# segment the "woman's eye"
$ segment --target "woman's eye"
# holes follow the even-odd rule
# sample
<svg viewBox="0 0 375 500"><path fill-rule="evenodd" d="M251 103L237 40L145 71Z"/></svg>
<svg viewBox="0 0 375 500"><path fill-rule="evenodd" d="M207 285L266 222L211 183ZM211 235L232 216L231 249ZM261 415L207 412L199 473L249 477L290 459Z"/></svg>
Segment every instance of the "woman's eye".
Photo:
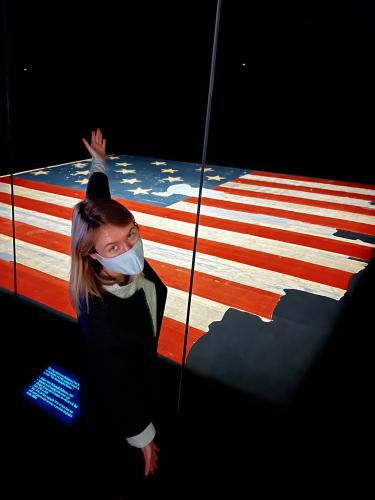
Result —
<svg viewBox="0 0 375 500"><path fill-rule="evenodd" d="M115 251L119 248L117 247L119 246L115 245L111 247L110 250L111 251Z"/></svg>

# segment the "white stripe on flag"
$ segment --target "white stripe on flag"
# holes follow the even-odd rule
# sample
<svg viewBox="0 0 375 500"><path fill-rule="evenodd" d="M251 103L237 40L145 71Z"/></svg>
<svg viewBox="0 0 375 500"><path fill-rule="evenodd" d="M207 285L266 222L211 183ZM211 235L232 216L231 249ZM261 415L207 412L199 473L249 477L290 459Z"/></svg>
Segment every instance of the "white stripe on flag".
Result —
<svg viewBox="0 0 375 500"><path fill-rule="evenodd" d="M371 200L365 200L349 197L328 195L324 194L305 191L298 191L287 189L287 185L285 189L267 186L266 183L262 186L248 184L235 182L227 182L219 185L220 187L254 192L258 192L270 194L275 194L292 197L301 198L301 203L303 203L303 199L306 199L336 203L346 204L350 206L356 206L373 209L375 210L375 206L371 204Z"/></svg>
<svg viewBox="0 0 375 500"><path fill-rule="evenodd" d="M233 261L210 255L196 252L195 270L233 282L273 292L281 295L285 295L285 289L293 288L299 290L321 295L338 300L344 295L346 291L338 288L285 274ZM187 250L166 245L148 240L143 240L145 249L145 254L149 257L157 261L179 266L191 270L191 262L192 252Z"/></svg>
<svg viewBox="0 0 375 500"><path fill-rule="evenodd" d="M207 189L203 189L202 200L202 204L204 207L204 197L208 198L237 203L242 203L248 205L266 207L293 212L310 214L325 217L331 217L350 221L366 223L375 225L375 209L374 216L370 216L348 212L305 205L292 203L275 201L230 194L224 192ZM80 200L75 198L18 186L14 186L14 194L66 207L72 207ZM10 193L10 185L2 183L0 186L0 192L5 192ZM176 208L176 204L171 204L168 208ZM192 189L192 194L199 190Z"/></svg>
<svg viewBox="0 0 375 500"><path fill-rule="evenodd" d="M306 222L263 214L244 212L216 207L201 205L200 214L228 220L235 222L240 222L258 225L264 227L286 230L307 235L329 238L335 241L348 242L362 246L374 247L375 245L358 239L354 240L333 235L338 229L322 225L311 224ZM197 210L196 204L188 202L181 201L167 207L181 211L196 214Z"/></svg>
<svg viewBox="0 0 375 500"><path fill-rule="evenodd" d="M375 189L371 189L342 185L326 183L314 182L300 180L289 178L277 177L273 177L265 176L257 174L246 174L239 177L241 179L256 180L264 182L275 182L288 185L309 187L322 189L326 189L338 191L344 191L354 193L362 194L375 195Z"/></svg>
<svg viewBox="0 0 375 500"><path fill-rule="evenodd" d="M22 186L14 185L14 194L20 196L36 200L70 208L71 208L81 200L77 198L43 191L35 189L27 188ZM11 188L10 184L4 183L0 183L0 192L11 194Z"/></svg>
<svg viewBox="0 0 375 500"><path fill-rule="evenodd" d="M271 239L200 225L199 230L199 238L224 244L228 244L248 249L285 257L291 258L353 273L357 273L364 268L364 264L357 260L351 259L347 256L337 253ZM71 232L71 222L68 220L22 208L15 207L15 219L26 224L69 236ZM179 221L177 225L175 220L134 211L131 211L139 224L153 228L157 228L194 238L195 224ZM11 220L12 216L10 206L0 203L0 216L5 217Z"/></svg>
<svg viewBox="0 0 375 500"><path fill-rule="evenodd" d="M15 221L19 222L50 231L65 235L70 237L71 233L71 221L66 219L43 213L15 206L14 208L15 216ZM11 206L0 202L0 217L12 220L12 215Z"/></svg>
<svg viewBox="0 0 375 500"><path fill-rule="evenodd" d="M16 240L17 263L61 279L65 281L69 281L70 256L48 249L43 248L20 240ZM211 323L215 321L221 321L223 316L231 306L229 306L197 295L193 295L191 305L189 325L201 331L208 331ZM165 316L185 324L188 299L188 293L169 286L165 311ZM12 255L12 238L0 234L0 254ZM265 322L270 320L261 317Z"/></svg>

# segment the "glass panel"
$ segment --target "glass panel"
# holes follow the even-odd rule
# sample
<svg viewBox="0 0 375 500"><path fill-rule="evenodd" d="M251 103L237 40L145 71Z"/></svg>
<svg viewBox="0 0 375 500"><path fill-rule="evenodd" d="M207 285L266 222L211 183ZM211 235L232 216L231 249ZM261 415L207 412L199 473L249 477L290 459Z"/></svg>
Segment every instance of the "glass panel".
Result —
<svg viewBox="0 0 375 500"><path fill-rule="evenodd" d="M140 7L128 6L128 15L135 22L124 31L122 21L114 18L111 8L101 13L108 24L107 35L94 52L88 30L90 15L95 26L96 13L83 8L72 17L69 9L59 12L59 18L50 23L39 22L37 8L26 7L26 11L36 20L33 29L27 19L12 27L18 36L14 40L31 40L27 46L16 43L18 60L25 62L15 81L16 107L16 135L17 172L15 176L16 189L19 196L17 209L20 232L17 247L19 255L18 279L21 295L74 320L75 314L68 297L70 226L73 206L84 197L90 172L91 161L80 137L88 137L94 125L101 125L108 140L107 169L112 195L133 213L140 227L146 258L168 288L165 314L159 341L159 354L174 367L177 387L182 358L195 226L195 214L200 174L197 152L201 139L206 89L197 78L190 77L196 73L207 79L209 64L209 46L212 29L212 12L209 8L203 15L198 15L194 4L186 13L194 22L197 29L194 44L189 37L191 24L169 23L168 19L178 18L178 8L170 5L150 7L160 15L163 7L168 14L164 20L168 33L153 23L153 15L143 16ZM116 66L116 76L110 77L112 70L96 70L98 57L104 59L108 68ZM142 45L133 48L134 39L139 36L137 25L142 17L143 26ZM182 200L194 207L191 213L173 207ZM148 78L150 74L165 74L173 68L173 79ZM54 56L51 60L43 48L47 38ZM178 45L179 59L169 45L172 36ZM54 16L53 7L47 7L46 15ZM120 55L125 58L126 66L118 65ZM68 25L75 37L67 37Z"/></svg>
<svg viewBox="0 0 375 500"><path fill-rule="evenodd" d="M212 13L209 9L201 15L195 4L185 11L186 20L181 25L179 6L155 4L145 17L141 6L129 5L126 17L132 20L124 29L124 18L114 15L117 6L96 12L87 1L87 9L71 11L66 7L25 5L22 19L18 18L15 7L9 7L13 46L10 54L15 62L12 117L15 131L15 168L17 277L20 315L15 326L22 334L20 342L24 360L20 369L20 388L39 395L54 373L60 377L55 392L46 394L55 400L68 386L60 385L62 374L69 374L73 394L80 369L80 335L68 294L72 208L86 196L92 162L81 140L89 138L93 128L101 127L107 140L106 170L112 197L131 211L139 225L145 259L168 289L158 347L160 366L159 376L160 416L159 441L171 430L166 424L176 416L186 323L200 176L199 154L205 110L206 87L200 81L208 78L210 37L212 32ZM25 435L35 423L42 422L43 433L30 432L30 450L37 444L31 436L46 437L46 428L56 431L51 418L45 420L28 407L20 406ZM33 335L29 335L27 323L33 321ZM49 443L39 443L41 456ZM194 43L191 36L192 22L195 26ZM124 329L131 318L124 316ZM142 25L142 46L138 45ZM161 22L154 23L156 13ZM103 36L97 41L98 29ZM193 209L180 208L180 203ZM176 46L180 57L175 58Z"/></svg>
<svg viewBox="0 0 375 500"><path fill-rule="evenodd" d="M373 37L362 33L355 43L358 50L348 55L349 34L342 27L353 22L344 11L337 26L330 16L317 10L316 15L321 16L322 24L316 26L301 6L252 3L250 17L234 3L227 2L223 8L209 144L209 160L204 176L189 328L187 371L198 376L196 386L182 394L200 414L203 408L196 404L203 377L213 384L202 391L200 402L206 407L213 406L214 388L223 387L276 406L289 404L298 393L305 376L311 372L318 355L333 334L335 325L347 303L345 296L372 257L375 240L374 200L375 186L370 184L371 172L365 172L364 165L369 162L371 141L364 141L365 154L361 146L363 137L368 137L365 108L359 113L353 91L363 99L362 89L370 106L374 110L370 81L374 83L369 64L370 51L365 40L374 48ZM366 76L361 83L343 78L350 70ZM191 213L192 205L179 203L179 208ZM360 15L360 24L369 28L366 19ZM335 36L342 38L343 45L339 47ZM355 151L360 150L360 157L354 162ZM361 130L361 138L352 118Z"/></svg>
<svg viewBox="0 0 375 500"><path fill-rule="evenodd" d="M4 301L13 299L12 294L16 291L15 276L14 253L14 232L12 210L12 188L13 186L11 173L13 169L12 160L12 146L11 142L12 132L9 126L10 122L10 111L9 107L10 93L10 61L8 52L9 34L7 29L5 4L2 3L0 8L2 24L2 38L4 50L2 81L3 84L0 96L0 107L2 111L0 119L0 127L1 131L0 138L0 290L4 296Z"/></svg>
<svg viewBox="0 0 375 500"><path fill-rule="evenodd" d="M12 199L11 192L12 188L11 177L9 174L9 165L4 157L4 163L2 164L0 182L0 287L3 292L15 292L14 258L14 252L13 237L14 231L12 213Z"/></svg>

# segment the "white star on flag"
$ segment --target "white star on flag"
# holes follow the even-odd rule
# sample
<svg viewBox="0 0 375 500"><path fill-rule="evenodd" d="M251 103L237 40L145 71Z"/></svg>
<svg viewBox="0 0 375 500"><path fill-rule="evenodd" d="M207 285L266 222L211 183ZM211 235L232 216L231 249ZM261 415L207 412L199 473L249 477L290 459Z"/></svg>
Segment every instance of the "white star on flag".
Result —
<svg viewBox="0 0 375 500"><path fill-rule="evenodd" d="M115 172L124 174L131 173L135 173L136 171L137 170L132 170L122 169L120 170L116 170Z"/></svg>
<svg viewBox="0 0 375 500"><path fill-rule="evenodd" d="M223 179L225 179L225 177L222 177L218 175L216 176L206 176L208 180L215 180L219 181Z"/></svg>
<svg viewBox="0 0 375 500"><path fill-rule="evenodd" d="M175 182L179 181L183 182L182 181L181 177L174 177L168 176L170 177L164 178L161 180L166 180L170 182Z"/></svg>
<svg viewBox="0 0 375 500"><path fill-rule="evenodd" d="M91 170L88 170L84 171L79 171L75 173L71 174L72 175L74 176L79 175L89 175L90 171Z"/></svg>
<svg viewBox="0 0 375 500"><path fill-rule="evenodd" d="M128 190L129 192L133 192L134 195L141 194L148 194L149 191L151 191L151 189L146 189L138 188L135 190Z"/></svg>
<svg viewBox="0 0 375 500"><path fill-rule="evenodd" d="M30 172L34 175L47 175L48 173L48 171L44 171L40 170L35 172Z"/></svg>
<svg viewBox="0 0 375 500"><path fill-rule="evenodd" d="M136 178L132 179L123 179L119 182L122 184L133 184L137 182L142 182L141 180L137 180Z"/></svg>

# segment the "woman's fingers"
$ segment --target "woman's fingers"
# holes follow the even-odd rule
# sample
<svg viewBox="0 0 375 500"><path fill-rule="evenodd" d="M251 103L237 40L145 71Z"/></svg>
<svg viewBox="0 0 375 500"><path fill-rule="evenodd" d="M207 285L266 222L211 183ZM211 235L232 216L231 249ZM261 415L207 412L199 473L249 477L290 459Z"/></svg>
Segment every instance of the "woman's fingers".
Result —
<svg viewBox="0 0 375 500"><path fill-rule="evenodd" d="M95 138L95 142L99 143L100 145L102 141L102 136L101 132L99 128L97 128L96 131Z"/></svg>
<svg viewBox="0 0 375 500"><path fill-rule="evenodd" d="M88 151L92 156L93 153L92 149L91 147L86 140L87 139L82 138L82 140L84 143Z"/></svg>
<svg viewBox="0 0 375 500"><path fill-rule="evenodd" d="M147 445L146 447L142 448L142 450L144 458L145 469L144 471L146 477L149 474L151 465L152 454L150 449Z"/></svg>
<svg viewBox="0 0 375 500"><path fill-rule="evenodd" d="M104 146L105 142L105 138L103 141L103 136L101 131L98 127L97 129L92 131L91 140L91 144L96 143L101 145L103 144Z"/></svg>
<svg viewBox="0 0 375 500"><path fill-rule="evenodd" d="M87 140L83 138L82 139L87 149L90 153L92 157L97 157L105 159L106 143L106 139L104 139L101 131L99 128L95 130L92 130L91 135L91 144L89 144Z"/></svg>
<svg viewBox="0 0 375 500"><path fill-rule="evenodd" d="M150 470L153 475L155 471L156 472L158 465L158 457L156 452L154 449L152 456L152 458Z"/></svg>

